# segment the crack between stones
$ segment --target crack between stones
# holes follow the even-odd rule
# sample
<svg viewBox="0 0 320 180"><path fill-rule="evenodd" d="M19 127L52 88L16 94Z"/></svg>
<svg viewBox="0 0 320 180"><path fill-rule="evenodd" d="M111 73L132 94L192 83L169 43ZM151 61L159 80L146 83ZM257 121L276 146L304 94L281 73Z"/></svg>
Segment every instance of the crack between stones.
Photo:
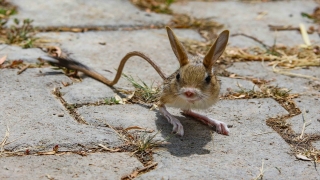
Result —
<svg viewBox="0 0 320 180"><path fill-rule="evenodd" d="M55 88L52 92L55 97L60 100L60 101L64 107L65 107L68 112L77 122L81 124L85 124L88 125L88 123L76 112L76 108L73 108L75 107L71 105L66 102L61 95L61 93L59 89L60 88Z"/></svg>
<svg viewBox="0 0 320 180"><path fill-rule="evenodd" d="M266 124L279 134L290 146L292 151L292 155L302 154L316 162L320 163L320 150L317 150L312 144L312 142L320 140L320 134L312 134L304 133L301 139L301 134L293 131L290 124L286 123L288 119L296 116L301 114L301 110L297 106L295 102L291 99L298 98L299 94L294 95L288 93L288 96L284 97L277 98L272 96L274 95L261 94L251 91L246 94L246 92L242 92L247 96L237 99L247 99L268 98L272 98L288 112L288 114L280 116L274 118L270 118L266 120ZM242 78L250 81L256 85L261 88L263 84L267 84L268 82L264 80L257 81L257 78ZM232 91L229 94L222 97L222 99L228 99L232 98ZM277 87L270 87L273 88L279 88Z"/></svg>
<svg viewBox="0 0 320 180"><path fill-rule="evenodd" d="M153 147L140 150L138 149L140 136L136 133L135 133L121 127L113 127L106 123L106 127L111 129L115 131L124 143L121 145L111 148L106 148L100 145L100 143L98 147L90 148L83 146L84 150L72 151L52 151L40 153L40 155L46 155L59 154L59 155L71 153L74 154L78 154L82 156L86 156L87 154L99 152L107 152L111 153L122 152L129 152L136 157L138 161L139 161L146 167L142 170L134 170L139 172L138 174L144 173L149 171L155 169L156 165L151 166L153 167L147 167L154 163L153 158L154 152L152 151ZM89 125L76 111L77 108L84 106L92 106L107 105L102 102L91 103L75 104L69 104L65 101L61 95L59 88L55 88L52 92L57 99L59 99L70 115L79 123ZM131 179L130 175L124 175L122 179ZM35 153L35 155L39 155L39 153ZM21 154L26 152L20 152Z"/></svg>
<svg viewBox="0 0 320 180"><path fill-rule="evenodd" d="M40 27L36 27L37 31L42 32L68 32L81 33L91 31L127 31L142 30L147 29L145 30L156 29L162 29L167 25L163 24L156 24L158 25L151 24L153 25L143 26L99 26L58 26Z"/></svg>

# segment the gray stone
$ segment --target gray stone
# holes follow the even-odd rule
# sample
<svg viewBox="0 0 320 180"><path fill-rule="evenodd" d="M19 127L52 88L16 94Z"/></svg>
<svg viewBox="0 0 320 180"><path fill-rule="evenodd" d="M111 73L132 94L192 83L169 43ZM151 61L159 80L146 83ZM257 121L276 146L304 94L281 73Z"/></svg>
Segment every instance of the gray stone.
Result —
<svg viewBox="0 0 320 180"><path fill-rule="evenodd" d="M0 179L25 179L29 180L38 179L52 179L50 178L59 179L120 179L121 176L129 174L135 170L135 168L139 168L143 167L139 161L128 153L96 153L83 156L73 154L68 154L56 156L55 155L49 156L35 156L9 157L1 159L0 172Z"/></svg>
<svg viewBox="0 0 320 180"><path fill-rule="evenodd" d="M104 84L100 83L96 83L96 81L88 77L85 77L82 81L81 83L75 83L72 85L65 87L61 89L62 96L67 103L70 104L78 104L89 103L100 102L104 102L105 99L108 98L114 97L116 93L110 88Z"/></svg>
<svg viewBox="0 0 320 180"><path fill-rule="evenodd" d="M315 141L317 142L313 142L312 144L315 148L319 150L320 148L320 141Z"/></svg>
<svg viewBox="0 0 320 180"><path fill-rule="evenodd" d="M297 162L294 156L289 155L290 149L289 145L271 128L266 125L266 118L288 114L278 103L271 99L254 99L247 100L220 101L215 107L205 110L204 113L218 119L233 125L229 136L211 134L208 128L203 127L200 123L194 121L184 120L182 122L185 128L185 136L181 138L172 137L168 140L171 144L167 146L167 150L159 150L154 157L159 164L156 169L148 173L142 175L137 179L252 179L258 176L262 161L264 162L264 178L269 179L294 179L298 177L302 179L318 179L318 174L309 162ZM166 129L162 133L169 133Z"/></svg>
<svg viewBox="0 0 320 180"><path fill-rule="evenodd" d="M135 27L142 26L163 25L168 23L170 19L169 15L160 14L143 12L126 0L108 0L107 2L103 0L90 0L92 1L80 0L75 3L70 1L61 1L58 3L54 1L28 0L13 0L12 3L18 6L18 14L11 17L14 18L24 19L28 18L34 20L34 26L41 27L73 27L77 26L84 27L97 26L122 28L123 27Z"/></svg>
<svg viewBox="0 0 320 180"><path fill-rule="evenodd" d="M290 93L313 94L319 93L318 86L320 86L320 80L312 80L305 78L296 77L292 77L275 73L272 71L272 67L268 66L266 63L256 62L238 62L233 64L230 68L226 68L229 72L234 73L240 76L259 78L267 80L271 80L270 85L277 86L291 90ZM320 79L320 67L310 67L307 69L300 69L290 71L293 73L311 76Z"/></svg>
<svg viewBox="0 0 320 180"><path fill-rule="evenodd" d="M301 97L294 99L294 100L296 104L302 112L305 110L305 115L304 117L306 122L306 127L304 132L308 134L319 134L320 132L320 116L319 109L320 101L320 97L308 96L301 96ZM302 132L303 124L303 115L304 113L302 113L287 120L292 125L292 129L297 133L301 133Z"/></svg>
<svg viewBox="0 0 320 180"><path fill-rule="evenodd" d="M54 98L52 91L54 87L60 87L62 82L71 82L66 76L53 73L50 69L38 69L28 69L20 75L15 74L17 70L9 70L3 69L0 71L1 75L0 82L0 90L3 94L0 103L2 110L0 113L0 134L4 136L7 124L10 129L10 134L8 142L14 141L5 147L6 149L15 150L27 147L31 150L36 150L44 148L51 148L57 144L62 147L69 149L75 149L80 148L77 144L90 145L97 145L98 142L103 142L113 146L121 144L121 140L119 140L117 136L111 129L101 127L99 128L77 123L68 113L58 99ZM62 113L64 117L59 117Z"/></svg>
<svg viewBox="0 0 320 180"><path fill-rule="evenodd" d="M106 98L114 96L112 89L81 74L82 82L63 87L61 82L72 83L60 70L46 69L28 69L20 75L15 75L18 70L0 69L0 91L4 94L0 98L0 138L5 135L6 125L10 127L9 143L4 148L8 150L23 150L27 148L33 152L38 151L51 150L54 145L59 145L59 150L79 150L101 144L114 147L123 143L115 132L106 126L125 127L137 126L158 132L156 139L169 141L160 149L154 149L154 160L160 164L154 169L141 175L138 179L253 179L258 176L263 161L264 179L319 179L319 174L316 170L313 162L298 161L291 153L291 148L272 128L266 125L266 119L289 114L274 99L223 100L206 110L195 110L231 125L229 137L214 133L213 129L198 121L180 114L180 110L168 107L168 111L182 122L186 134L181 137L172 134L172 125L156 110L150 110L146 107L138 105L117 105L83 106L75 110L89 125L80 124L69 114L61 103L52 93L53 88L59 88L66 103L77 104L102 101ZM120 31L94 31L81 33L59 32L38 33L37 37L48 41L43 46L59 46L72 57L93 68L108 78L112 80L121 59L129 51L142 51L157 63L168 76L180 66L169 43L165 29L147 29L156 25L162 26L170 21L171 16L167 15L143 12L126 0L111 0L107 2L102 0L69 2L30 0L11 0L18 8L18 14L10 18L11 24L14 17L21 19L30 18L35 20L33 24L38 27L101 27L115 29ZM222 1L218 2L178 2L171 5L175 13L185 13L197 17L211 17L224 25L232 33L244 33L255 37L272 46L276 37L277 44L296 45L303 43L300 33L295 31L271 32L266 25L291 25L298 28L299 23L304 23L307 28L315 25L311 20L301 17L300 12L312 13L317 4L313 1L278 1L246 3L242 1ZM130 173L137 167L142 167L141 163L129 153L102 153L96 152L84 157L68 153L57 156L24 156L2 157L0 161L0 179L44 179L48 178L63 179L118 179L123 175ZM300 93L305 95L295 100L300 109L307 108L306 119L312 120L305 133L319 133L318 116L317 112L320 81L286 76L273 73L270 67L263 67L259 61L258 62L236 63L227 70L238 75L270 80L275 79L269 84L290 89L292 93ZM162 80L149 64L137 58L132 58L125 67L124 73L132 76L137 80L141 79L149 85L153 82L155 86L161 85ZM37 49L23 49L13 46L0 45L0 57L8 53L8 60L22 59L34 64L37 58L45 54ZM226 93L227 89L238 90L237 84L249 90L256 88L251 81L221 77L221 94ZM241 36L230 37L230 46L247 47L261 45L252 40ZM191 30L174 30L179 39L187 38L203 41L198 32ZM320 78L319 67L311 67L307 69L300 69L293 72ZM301 114L288 120L298 134L301 128ZM116 87L129 89L133 87L126 79L122 78ZM313 33L310 37L312 43L319 42L319 36ZM315 148L319 148L319 142L312 142ZM127 30L132 27L143 30Z"/></svg>
<svg viewBox="0 0 320 180"><path fill-rule="evenodd" d="M256 2L226 1L221 1L219 2L180 2L174 3L171 7L175 13L184 13L199 18L212 18L216 21L225 25L225 29L230 29L231 34L242 33L255 37L261 40L266 44L272 46L275 39L277 44L282 44L291 46L304 43L300 33L297 31L284 31L274 32L270 31L268 25L290 25L298 28L300 23L304 23L307 29L310 26L317 26L308 19L301 16L301 12L312 13L317 4L313 1L277 1L260 3L262 2ZM231 37L229 41L231 46L247 47L261 45L252 40L244 37L237 36ZM318 34L314 33L309 35L312 42L315 43L319 40Z"/></svg>
<svg viewBox="0 0 320 180"><path fill-rule="evenodd" d="M7 60L22 60L29 63L36 63L40 61L36 60L41 56L45 55L45 53L41 50L37 48L34 48L24 49L20 47L16 46L12 46L4 44L3 44L1 45L0 46L0 57L7 55Z"/></svg>
<svg viewBox="0 0 320 180"><path fill-rule="evenodd" d="M179 66L179 64L170 46L165 29L160 30L148 30L130 31L130 33L121 31L99 32L88 32L80 34L74 33L40 33L37 37L56 39L62 45L56 44L50 44L59 46L70 54L70 56L90 67L94 69L109 79L113 79L121 59L129 52L134 51L140 51L146 54L161 68L164 73L168 76L177 70ZM68 103L74 103L95 102L104 98L114 96L113 90L97 81L90 80L85 78L83 82L78 84L66 87L61 90L63 92ZM138 82L141 80L150 85L158 86L162 84L162 79L151 66L140 58L134 57L127 62L123 72L127 75L131 75ZM183 38L187 36L191 38L201 40L201 38L199 34L192 30L174 30L179 38ZM128 80L122 77L115 87L128 89L132 89L132 86ZM106 42L106 45L100 45L99 42Z"/></svg>
<svg viewBox="0 0 320 180"><path fill-rule="evenodd" d="M230 78L224 77L218 77L218 79L220 79L221 84L220 95L222 95L226 94L231 91L234 92L245 90L246 91L252 90L256 91L260 91L260 90L255 84L250 81L241 79Z"/></svg>
<svg viewBox="0 0 320 180"><path fill-rule="evenodd" d="M162 115L157 111L151 111L148 109L138 105L115 105L111 106L89 106L91 107L84 106L76 110L84 117L89 124L100 126L106 126L106 124L116 127L121 127L126 128L132 126L136 126L157 131L161 131L162 136L165 140L168 136L173 136L169 140L173 146L167 150L174 154L181 156L187 152L200 153L208 152L208 150L202 148L205 146L212 140L210 133L210 128L191 118L182 116L179 109L172 108L168 107L168 111L178 119L180 120L183 125L185 130L185 134L182 138L176 137L171 135L172 127ZM254 99L250 100L235 100L231 101L227 100L220 101L212 107L204 111L199 111L208 116L222 121L234 126L230 129L231 133L232 141L237 141L235 136L250 136L254 134L265 133L274 133L272 129L265 125L265 120L270 117L274 117L278 115L283 115L287 113L281 106L271 99ZM229 138L220 135L216 138L225 140ZM182 149L175 149L178 145ZM267 114L265 115L260 117L260 114ZM193 146L192 150L187 148ZM247 135L249 131L251 135Z"/></svg>
<svg viewBox="0 0 320 180"><path fill-rule="evenodd" d="M84 106L77 109L77 112L90 124L94 126L103 126L110 125L114 127L121 127L125 128L133 126L139 126L143 128L149 129L156 130L155 122L157 118L155 110L154 112L145 107L138 105L126 104L128 105L116 105L94 106Z"/></svg>

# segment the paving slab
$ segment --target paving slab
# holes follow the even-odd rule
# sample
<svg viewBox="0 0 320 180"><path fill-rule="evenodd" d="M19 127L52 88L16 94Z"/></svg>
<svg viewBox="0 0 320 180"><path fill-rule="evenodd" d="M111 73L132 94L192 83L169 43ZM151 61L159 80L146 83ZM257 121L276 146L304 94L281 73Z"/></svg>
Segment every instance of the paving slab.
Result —
<svg viewBox="0 0 320 180"><path fill-rule="evenodd" d="M83 0L78 0L76 3L72 1L64 0L58 2L54 1L28 0L13 0L9 1L18 7L18 14L11 17L12 18L27 19L25 18L33 19L34 21L33 25L37 27L90 27L94 26L95 27L99 26L112 28L113 27L119 28L126 27L133 27L159 25L163 25L168 23L171 16L163 14L149 13L140 10L136 7L126 0L108 0L107 2L103 0L93 0L89 1Z"/></svg>
<svg viewBox="0 0 320 180"><path fill-rule="evenodd" d="M74 118L70 116L59 100L54 97L52 90L56 87L60 87L62 82L71 82L70 79L62 74L52 74L51 69L28 69L20 75L17 75L17 70L5 69L1 69L0 74L0 91L4 93L1 98L0 105L3 109L0 112L0 134L4 136L7 124L10 129L10 134L8 142L15 140L14 142L4 147L9 150L16 150L27 147L31 148L50 149L57 144L67 149L71 150L79 148L78 144L87 145L94 145L98 142L114 146L118 145L122 142L110 128L99 128L78 123Z"/></svg>
<svg viewBox="0 0 320 180"><path fill-rule="evenodd" d="M268 25L280 25L298 27L300 23L304 23L307 27L312 26L317 26L308 19L301 16L301 12L312 13L317 5L315 1L271 1L262 3L258 2L225 1L213 2L195 2L191 1L189 2L177 2L172 4L171 9L176 13L181 13L188 14L194 17L201 18L211 18L220 23L225 25L224 29L230 29L231 34L242 33L255 37L262 41L266 44L272 46L275 39L277 44L289 45L290 46L304 43L299 31L282 31L274 32L270 31ZM261 46L256 42L247 38L239 36L234 37L230 37L229 42L231 46L245 47L252 46ZM314 34L309 35L312 42L314 43L319 41L319 37L315 32Z"/></svg>
<svg viewBox="0 0 320 180"><path fill-rule="evenodd" d="M231 91L231 92L242 91L240 90L245 90L250 91L248 90L260 91L260 90L255 84L250 81L241 79L230 78L224 77L218 77L219 81L220 79L221 86L220 91L220 95L224 95Z"/></svg>
<svg viewBox="0 0 320 180"><path fill-rule="evenodd" d="M304 96L294 99L294 100L296 104L302 112L305 111L305 117L304 117L307 124L306 128L305 129L305 133L310 134L320 134L320 111L319 107L320 103L320 97L308 96ZM302 114L293 117L287 120L292 126L291 126L293 130L297 133L301 133L303 125L303 117L302 117L304 113L300 113Z"/></svg>
<svg viewBox="0 0 320 180"><path fill-rule="evenodd" d="M320 141L315 141L317 142L313 142L312 144L316 149L320 149Z"/></svg>
<svg viewBox="0 0 320 180"><path fill-rule="evenodd" d="M211 134L209 129L199 123L179 117L185 128L185 136L181 138L175 137L171 137L168 141L172 143L167 146L167 150L160 150L155 153L154 158L159 164L156 169L148 173L142 175L137 179L253 179L258 176L263 160L264 174L263 178L270 179L309 179L320 179L311 162L302 162L296 161L294 156L288 154L290 151L290 146L272 129L266 125L266 118L288 114L278 103L271 99L252 99L250 100L230 100L221 101L214 107L204 111L205 114L233 125L231 129L230 136L224 136L215 134ZM172 130L167 128L162 130L164 138ZM161 120L166 121L162 117Z"/></svg>
<svg viewBox="0 0 320 180"><path fill-rule="evenodd" d="M57 143L60 151L77 150L87 147L95 146L100 143L112 147L123 144L115 132L106 126L123 127L137 126L161 132L156 137L161 140L167 139L169 143L154 153L154 161L159 163L157 168L142 175L136 179L253 179L258 176L263 162L264 179L320 179L313 162L298 161L291 153L291 148L273 129L266 125L266 119L289 114L274 99L222 100L209 109L200 112L208 116L222 121L232 126L229 137L214 133L212 128L181 114L179 109L169 108L167 110L182 122L186 134L182 137L171 134L172 126L157 110L151 110L141 105L83 106L75 110L89 125L80 124L69 114L61 103L51 92L55 87L59 88L63 98L70 104L102 101L106 98L114 96L114 92L108 87L83 75L82 82L63 87L62 82L71 83L71 80L59 71L48 68L40 69L28 69L20 75L16 75L17 70L7 69L0 69L0 91L4 94L0 99L0 134L4 136L7 123L10 128L9 142L17 140L5 146L5 150L20 150L25 147L35 151L51 150ZM69 1L11 0L18 7L18 14L10 18L30 18L35 20L33 24L38 27L103 27L113 29L112 31L75 33L67 32L48 32L38 33L37 37L48 41L43 46L59 46L72 57L93 68L108 78L113 79L120 60L129 51L142 51L157 63L168 76L178 68L178 63L171 48L165 29L153 30L152 26L162 26L170 21L171 16L141 11L127 0L96 0L90 1L80 0L75 3ZM246 3L238 1L222 1L218 2L177 2L171 6L175 13L186 13L194 17L210 17L225 25L225 29L229 29L231 33L243 33L256 37L271 46L276 38L277 44L294 45L303 43L300 33L295 31L271 32L268 28L268 24L277 25L291 25L298 28L299 23L304 23L307 27L315 25L309 20L301 17L300 12L312 13L317 4L313 1L276 1L261 3ZM119 179L122 175L127 174L137 167L142 167L141 163L127 153L94 153L84 157L67 153L59 156L42 156L2 157L0 163L0 179L45 179L49 178L62 179ZM307 128L307 133L319 133L318 116L318 102L320 81L300 78L294 78L273 73L270 67L264 66L259 62L236 63L228 69L231 73L269 80L275 79L269 84L292 89L292 93L303 93L296 102L300 108L308 106L307 117L313 120ZM124 69L124 73L149 84L159 85L163 81L149 65L138 58L132 58ZM22 59L34 64L37 58L45 54L39 49L23 49L13 46L0 45L0 57L8 53L8 60ZM239 86L249 90L258 90L251 81L219 77L222 83L221 96L230 89L237 91ZM261 45L243 36L230 37L230 46L247 47ZM203 41L198 32L191 30L174 30L178 37ZM320 78L319 68L312 67L308 68L292 71ZM299 132L299 115L288 120L289 124ZM131 84L122 78L116 87L125 88L132 88ZM319 42L319 37L315 34L310 34L312 43ZM312 142L315 147L319 149L319 142ZM128 28L141 29L141 30L128 31Z"/></svg>
<svg viewBox="0 0 320 180"><path fill-rule="evenodd" d="M43 52L43 51L38 48L30 48L26 49L20 48L22 47L8 45L4 44L0 44L0 57L7 55L7 60L22 60L29 63L36 63L40 61L36 60L41 56L47 55Z"/></svg>
<svg viewBox="0 0 320 180"><path fill-rule="evenodd" d="M97 81L88 77L84 77L81 82L76 82L69 86L65 87L63 87L60 91L64 100L69 104L80 104L89 103L104 102L104 100L108 98L115 97L116 93L110 88L106 85L101 83L97 83Z"/></svg>
<svg viewBox="0 0 320 180"><path fill-rule="evenodd" d="M265 124L265 120L270 117L274 117L278 115L288 114L277 102L271 99L252 99L250 100L224 100L220 101L215 105L207 110L201 112L210 117L221 120L232 126L230 135L229 137L220 135L216 136L219 140L234 141L241 135L246 137L261 133L275 133L272 129ZM99 126L105 126L106 123L112 126L126 128L132 126L138 126L149 129L161 131L163 138L165 138L172 133L172 127L162 115L157 111L151 111L147 108L137 105L115 105L111 106L84 106L76 110L88 123ZM168 111L181 121L184 126L185 134L182 138L174 137L168 141L172 142L172 146L176 147L178 143L181 149L168 149L174 151L174 154L183 156L186 147L194 146L194 151L198 150L212 140L211 138L210 128L188 117L182 116L179 109L168 107ZM195 146L200 143L203 146ZM264 116L260 115L264 113Z"/></svg>
<svg viewBox="0 0 320 180"><path fill-rule="evenodd" d="M128 104L126 105L114 105L92 106L82 106L76 110L88 123L94 126L99 126L103 127L107 125L111 125L113 127L121 127L125 128L133 126L140 126L140 127L152 130L156 130L155 122L158 118L157 115L157 111L151 110L147 108L140 105L134 104Z"/></svg>
<svg viewBox="0 0 320 180"><path fill-rule="evenodd" d="M290 93L313 94L319 94L318 86L320 86L320 80L313 80L304 78L296 77L292 77L275 73L272 71L272 67L268 66L267 63L255 62L237 62L227 69L229 72L234 73L240 76L244 76L264 79L267 80L273 80L269 84L274 86L278 86L282 88L286 88L289 90L291 90ZM311 76L320 79L320 67L310 67L306 69L291 70L292 73L301 74Z"/></svg>
<svg viewBox="0 0 320 180"><path fill-rule="evenodd" d="M52 45L58 45L73 58L91 67L109 79L113 79L121 59L129 52L134 51L141 51L150 57L162 70L168 77L170 75L178 69L179 64L171 48L165 29L155 30L119 31L97 32L75 33L42 33L38 34L38 37L43 38L55 39L56 43L47 44L47 46ZM77 103L94 102L98 99L101 100L102 95L107 95L107 97L115 96L113 92L108 86L104 86L99 82L86 79L83 82L74 86L69 86L62 89L64 96L68 103ZM149 85L153 84L157 86L162 84L162 79L152 67L146 62L140 58L134 57L127 62L123 72L127 75L131 75L134 79L138 81L141 79ZM199 34L192 30L175 30L178 37L181 38L189 37L198 40L203 40ZM129 81L122 77L115 87L121 88L132 89L132 86ZM98 44L105 41L106 45ZM94 92L98 92L100 89L102 93L92 93ZM81 91L81 95L77 93Z"/></svg>
<svg viewBox="0 0 320 180"><path fill-rule="evenodd" d="M128 153L96 153L83 156L73 154L68 154L56 156L57 155L45 156L32 156L12 157L2 158L0 164L0 179L25 179L29 180L38 179L109 179L120 179L124 175L130 174L134 169L143 167L139 161Z"/></svg>

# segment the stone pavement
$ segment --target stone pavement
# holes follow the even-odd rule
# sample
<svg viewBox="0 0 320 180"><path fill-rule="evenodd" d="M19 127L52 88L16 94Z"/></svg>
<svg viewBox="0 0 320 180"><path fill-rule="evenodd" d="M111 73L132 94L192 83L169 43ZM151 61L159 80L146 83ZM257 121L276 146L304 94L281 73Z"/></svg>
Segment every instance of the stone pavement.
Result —
<svg viewBox="0 0 320 180"><path fill-rule="evenodd" d="M282 105L272 98L222 100L202 113L231 125L229 137L214 133L209 127L182 115L178 109L167 109L180 120L185 129L185 136L179 137L171 134L172 126L157 111L138 104L111 105L101 104L106 98L114 97L115 93L111 88L84 76L81 82L74 82L60 71L45 66L44 68L30 68L18 76L17 69L0 69L0 137L4 137L9 126L9 138L0 155L0 179L117 179L147 165L129 151L121 152L102 151L99 143L111 149L117 149L125 143L122 137L114 129L138 126L149 130L160 131L156 138L169 142L161 148L153 150L153 162L159 163L152 169L139 174L138 179L256 179L262 171L264 179L320 179L319 163L297 160L293 151L294 147L288 140L267 124L267 119L279 117L289 117L284 125L291 128L295 134L300 134L303 126L302 114L292 115ZM58 1L20 0L10 0L18 9L18 13L10 18L34 19L33 25L40 28L79 27L104 27L105 31L71 32L45 32L37 33L37 38L48 40L47 46L54 45L60 47L72 57L93 68L107 77L112 79L120 60L129 51L142 51L155 61L168 76L178 68L178 63L171 49L164 26L169 23L172 15L158 14L141 10L126 0ZM277 43L289 46L304 44L299 31L282 31L275 33L268 29L267 24L298 26L300 22L308 26L313 25L312 21L301 17L300 12L312 12L318 3L311 1L283 1L250 3L238 1L217 2L187 1L172 3L171 8L174 13L185 13L198 18L212 17L232 33L246 33L258 38L271 47L276 37ZM309 123L305 130L305 136L312 135L316 137L312 144L316 152L320 150L320 67L294 70L294 72L319 78L313 80L276 74L267 65L260 62L237 62L225 70L240 76L272 80L269 84L289 89L300 97L293 99L299 109L306 112L304 117ZM151 67L138 58L134 58L126 64L124 73L143 80L148 84L161 84L161 79ZM7 54L7 61L20 59L28 63L37 63L39 57L47 54L37 48L23 49L19 47L4 44L0 46L0 58ZM227 94L230 89L239 90L239 85L245 89L259 91L251 80L220 77L221 82L221 96ZM261 45L250 39L240 36L230 37L228 47L250 47ZM190 29L174 29L178 37L204 41L198 32ZM124 78L115 86L132 90L132 85ZM44 152L51 152L55 145L60 146L56 155L38 155ZM309 35L313 44L319 43L319 35L315 33ZM59 90L61 97L54 95L54 88ZM267 13L262 18L257 18L261 12ZM75 116L80 117L84 122L80 123ZM68 110L68 106L73 106L72 111ZM65 87L66 82L72 84Z"/></svg>

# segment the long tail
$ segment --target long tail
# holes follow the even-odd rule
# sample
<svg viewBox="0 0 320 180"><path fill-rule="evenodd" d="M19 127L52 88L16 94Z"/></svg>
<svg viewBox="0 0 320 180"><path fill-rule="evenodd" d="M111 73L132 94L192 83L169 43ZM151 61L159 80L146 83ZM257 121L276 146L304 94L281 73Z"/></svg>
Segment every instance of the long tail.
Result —
<svg viewBox="0 0 320 180"><path fill-rule="evenodd" d="M106 78L105 77L94 70L79 62L75 60L68 58L56 57L52 56L48 57L41 57L41 59L45 60L57 66L64 67L68 69L71 69L80 71L93 78L96 80L101 82L109 86L112 86L116 84L120 78L125 64L130 57L134 56L138 56L140 57L146 61L156 70L163 80L167 79L166 78L159 66L155 64L152 60L142 53L137 51L127 53L120 62L116 75L113 81L111 81Z"/></svg>

